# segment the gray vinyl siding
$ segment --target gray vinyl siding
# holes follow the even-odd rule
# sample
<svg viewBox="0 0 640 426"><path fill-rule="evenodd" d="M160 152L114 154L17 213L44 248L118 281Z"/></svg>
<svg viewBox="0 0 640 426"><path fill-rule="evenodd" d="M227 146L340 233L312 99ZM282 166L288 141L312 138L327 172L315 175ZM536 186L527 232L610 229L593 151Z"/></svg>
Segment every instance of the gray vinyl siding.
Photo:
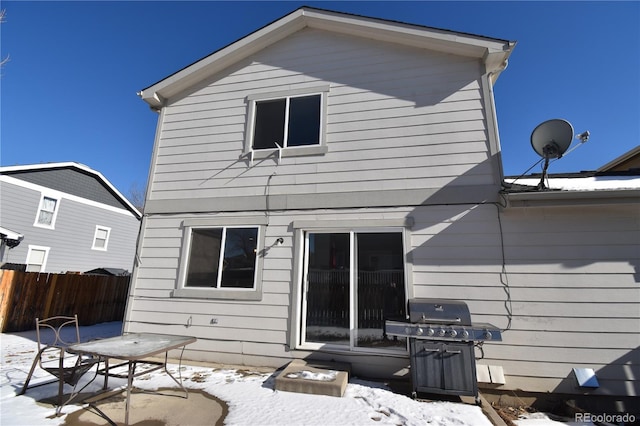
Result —
<svg viewBox="0 0 640 426"><path fill-rule="evenodd" d="M40 194L33 191L29 191L17 186L0 181L0 225L20 234L25 235L26 240L25 229L32 229L38 209L40 200ZM0 262L15 263L22 264L26 261L29 243L24 240L17 247L10 249L6 248L3 257ZM32 241L32 244L47 246L50 244L38 244ZM44 242L40 237L34 241L39 241Z"/></svg>
<svg viewBox="0 0 640 426"><path fill-rule="evenodd" d="M291 315L298 309L293 298L295 283L293 262L299 261L298 247L294 245L292 224L296 221L333 220L337 223L358 219L364 224L375 219L413 217L408 256L411 262L413 296L461 299L468 303L474 322L490 322L504 329L503 341L485 343L482 364L503 366L507 383L501 388L541 391L577 392L571 373L573 367L587 367L595 369L602 387L595 393L640 394L635 378L640 374L638 365L629 362L640 343L638 331L640 294L634 277L640 236L637 211L633 206L574 208L556 208L552 211L529 209L504 210L495 205L426 206L413 208L295 211L270 213L265 239L267 245L280 236L286 243L270 250L265 257L262 301L253 302L170 298L171 292L176 286L182 235L180 223L194 215L148 217L141 249L141 266L137 271L136 288L125 328L130 332L171 330L196 336L200 340L187 350L189 359L280 366L289 359L309 355L288 345L292 331ZM368 355L366 364L356 355L331 353L331 357L352 362L356 372L378 375L408 366L407 357ZM534 255L528 254L527 246L539 246ZM319 351L313 355L320 358L330 356ZM504 243L504 274L501 239Z"/></svg>
<svg viewBox="0 0 640 426"><path fill-rule="evenodd" d="M266 49L210 80L208 84L165 108L151 183L150 207L154 201L216 197L231 200L236 197L263 195L268 180L269 194L303 195L313 202L314 194L438 188L447 185L498 185L490 160L480 83L481 65L475 60L389 44L378 43L306 29ZM284 158L279 164L272 158L257 161L250 168L247 159L240 159L247 128L247 95L310 87L328 83L326 142L329 152L323 155Z"/></svg>
<svg viewBox="0 0 640 426"><path fill-rule="evenodd" d="M572 367L588 367L596 370L601 387L597 392L640 396L640 366L637 361L640 342L640 289L638 285L637 272L640 259L640 218L637 204L620 206L604 204L600 206L513 209L506 211L504 217L505 243L513 308L513 347L503 351L489 347L487 355L496 358L510 374L513 388L526 382L539 389L550 388L559 392L576 392L575 382L571 374ZM521 345L523 349L515 356L513 349Z"/></svg>
<svg viewBox="0 0 640 426"><path fill-rule="evenodd" d="M5 258L1 261L12 263L26 263L29 245L36 245L50 248L44 272L60 273L69 271L82 272L101 267L121 268L132 272L135 250L135 243L139 229L139 221L129 212L123 209L119 213L94 205L88 205L62 196L59 202L58 211L54 229L50 229L33 226L37 215L42 192L3 182L1 186L0 224L25 236L18 246L12 249L5 250ZM92 250L96 225L111 228L108 244L106 251Z"/></svg>
<svg viewBox="0 0 640 426"><path fill-rule="evenodd" d="M264 244L269 247L279 236L284 239L283 245L270 247L264 258L262 297L261 301L242 301L223 299L172 298L171 294L177 285L182 240L181 224L184 220L207 217L207 215L179 215L146 217L140 253L141 261L135 272L135 289L131 297L124 329L129 332L172 332L193 335L199 340L188 347L185 355L188 359L238 364L280 366L292 359L310 355L309 351L294 350L290 347L291 321L292 310L297 308L294 298L294 268L295 256L294 236L291 227L293 221L328 220L338 223L342 220L375 220L383 216L387 219L406 217L411 209L364 209L337 211L296 211L270 214L264 237ZM357 365L358 371L368 371L372 374L380 374L378 366L388 370L391 364L398 368L407 362L400 356L389 361L375 356L366 356L370 363ZM216 219L226 217L232 218L264 216L264 212L245 212L237 214L215 214ZM337 357L349 361L351 354L345 353ZM322 358L323 354L316 354L315 358Z"/></svg>

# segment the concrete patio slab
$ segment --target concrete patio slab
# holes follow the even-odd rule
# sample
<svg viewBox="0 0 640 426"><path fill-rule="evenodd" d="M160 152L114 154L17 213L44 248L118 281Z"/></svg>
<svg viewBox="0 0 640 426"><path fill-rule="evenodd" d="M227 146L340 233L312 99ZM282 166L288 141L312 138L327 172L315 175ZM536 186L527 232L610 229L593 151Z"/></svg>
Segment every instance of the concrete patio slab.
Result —
<svg viewBox="0 0 640 426"><path fill-rule="evenodd" d="M293 360L275 379L275 389L283 391L333 396L342 397L349 379L350 369L350 365L345 363L325 362L320 362L300 360Z"/></svg>

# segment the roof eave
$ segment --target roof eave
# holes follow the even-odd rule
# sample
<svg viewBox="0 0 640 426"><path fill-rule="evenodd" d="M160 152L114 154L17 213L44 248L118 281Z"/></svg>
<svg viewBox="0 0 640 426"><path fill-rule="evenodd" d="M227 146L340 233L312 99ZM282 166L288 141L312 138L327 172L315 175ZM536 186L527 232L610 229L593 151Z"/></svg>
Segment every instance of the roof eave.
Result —
<svg viewBox="0 0 640 426"><path fill-rule="evenodd" d="M0 227L0 236L5 236L2 238L19 241L23 239L24 235L6 228L2 227Z"/></svg>
<svg viewBox="0 0 640 426"><path fill-rule="evenodd" d="M168 99L185 90L219 71L248 56L303 28L305 22L301 20L302 8L255 32L225 47L139 92L138 95L153 108L162 108Z"/></svg>
<svg viewBox="0 0 640 426"><path fill-rule="evenodd" d="M482 59L485 63L486 73L494 73L494 81L500 71L504 69L508 58L515 45L515 42L396 22L307 8L300 8L278 20L221 49L145 89L137 94L154 109L162 108L168 100L196 84L233 64L306 27L400 44L458 55Z"/></svg>
<svg viewBox="0 0 640 426"><path fill-rule="evenodd" d="M533 191L527 192L505 193L508 207L544 207L585 205L636 204L640 203L640 189L616 189L614 190L576 191Z"/></svg>

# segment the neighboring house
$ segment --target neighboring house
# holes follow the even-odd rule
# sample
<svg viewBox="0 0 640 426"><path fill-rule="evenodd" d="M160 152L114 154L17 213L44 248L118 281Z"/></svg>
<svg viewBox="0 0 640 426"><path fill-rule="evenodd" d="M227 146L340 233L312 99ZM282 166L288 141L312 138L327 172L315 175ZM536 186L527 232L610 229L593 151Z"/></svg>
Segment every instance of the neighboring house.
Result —
<svg viewBox="0 0 640 426"><path fill-rule="evenodd" d="M193 335L199 339L185 351L185 358L239 364L281 366L292 359L309 358L350 362L356 374L387 378L407 371L407 342L383 336L384 316L404 314L408 297L440 297L467 301L475 322L490 322L504 329L503 342L484 344L482 365L502 366L506 380L501 389L582 393L572 376L573 367L593 367L601 385L590 392L613 395L639 395L638 346L638 189L599 192L551 191L524 194L505 191L492 87L514 48L515 42L303 7L139 92L143 100L160 113L136 266L124 327L127 332L158 332Z"/></svg>
<svg viewBox="0 0 640 426"><path fill-rule="evenodd" d="M132 271L141 215L131 203L100 173L80 163L66 162L4 167L0 167L0 225L22 235L20 240L9 236L15 242L11 248L3 246L1 264L24 265L25 271L58 273L71 272L82 272L97 268L120 268Z"/></svg>
<svg viewBox="0 0 640 426"><path fill-rule="evenodd" d="M637 147L622 155L618 157L601 167L596 171L600 172L619 172L638 173L640 170L640 144Z"/></svg>

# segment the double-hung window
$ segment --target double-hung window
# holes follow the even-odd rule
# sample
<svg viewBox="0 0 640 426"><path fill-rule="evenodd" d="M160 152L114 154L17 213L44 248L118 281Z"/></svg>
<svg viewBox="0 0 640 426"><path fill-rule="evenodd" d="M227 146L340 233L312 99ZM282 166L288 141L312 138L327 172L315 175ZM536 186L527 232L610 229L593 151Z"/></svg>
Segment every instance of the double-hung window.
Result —
<svg viewBox="0 0 640 426"><path fill-rule="evenodd" d="M97 250L106 251L107 249L110 233L111 229L107 227L97 225L95 231L93 243L92 248L93 250Z"/></svg>
<svg viewBox="0 0 640 426"><path fill-rule="evenodd" d="M264 154L278 150L280 156L296 155L319 154L326 152L324 141L324 133L328 85L314 88L252 95L248 96L249 107L247 137L245 144L245 153Z"/></svg>
<svg viewBox="0 0 640 426"><path fill-rule="evenodd" d="M35 226L50 228L54 228L56 218L59 204L59 199L51 196L42 195L34 225Z"/></svg>
<svg viewBox="0 0 640 426"><path fill-rule="evenodd" d="M261 267L262 263L260 253L261 245L260 241L262 232L260 224L232 225L218 225L196 220L192 223L185 221L183 240L183 252L181 260L179 286L173 293L174 297L219 298L242 299L255 300L261 298Z"/></svg>
<svg viewBox="0 0 640 426"><path fill-rule="evenodd" d="M26 272L44 272L50 248L49 247L35 246L28 246L28 252L26 262Z"/></svg>

